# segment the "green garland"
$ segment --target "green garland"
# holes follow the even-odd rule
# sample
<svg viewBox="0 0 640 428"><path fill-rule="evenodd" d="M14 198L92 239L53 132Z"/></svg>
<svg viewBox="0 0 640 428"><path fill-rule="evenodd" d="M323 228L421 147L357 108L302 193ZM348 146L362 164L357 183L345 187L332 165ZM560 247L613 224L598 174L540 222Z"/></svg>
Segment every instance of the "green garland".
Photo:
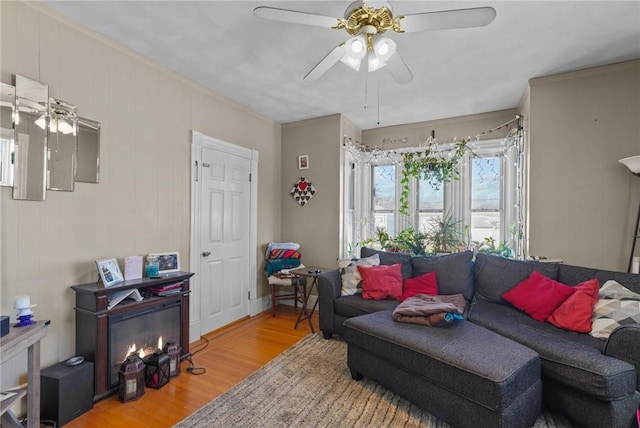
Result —
<svg viewBox="0 0 640 428"><path fill-rule="evenodd" d="M473 151L468 144L469 140L462 139L455 141L452 155L450 159L444 159L439 152L434 152L429 148L421 152L404 153L402 157L403 166L401 183L402 187L399 212L404 215L408 215L409 197L409 190L410 176L419 179L423 179L438 191L442 183L446 183L460 178L459 163L468 151L473 155Z"/></svg>

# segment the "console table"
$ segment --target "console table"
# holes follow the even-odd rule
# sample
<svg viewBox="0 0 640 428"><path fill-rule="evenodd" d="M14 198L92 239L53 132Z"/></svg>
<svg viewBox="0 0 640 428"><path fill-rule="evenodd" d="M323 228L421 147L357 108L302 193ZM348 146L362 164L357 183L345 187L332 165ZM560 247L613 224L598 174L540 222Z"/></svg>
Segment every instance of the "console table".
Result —
<svg viewBox="0 0 640 428"><path fill-rule="evenodd" d="M195 274L190 272L174 272L162 275L158 278L144 278L125 281L106 289L102 284L94 283L71 286L76 294L76 354L94 363L94 383L95 389L94 401L103 398L118 390L112 387L109 380L109 374L111 369L108 364L110 318L126 316L142 310L148 310L164 303L181 304L180 330L181 359L189 357L189 310L190 278ZM180 290L179 294L164 297L158 296L146 297L141 301L127 300L110 309L108 307L109 295L120 291L137 289L143 293L146 287L158 287L180 283Z"/></svg>
<svg viewBox="0 0 640 428"><path fill-rule="evenodd" d="M2 427L22 427L10 409L17 401L27 395L27 427L40 427L40 340L46 336L47 332L46 326L51 323L47 321L37 321L34 325L22 327L11 326L9 333L0 339L0 365L26 349L27 353L27 387L17 390L15 395L3 401L0 408Z"/></svg>

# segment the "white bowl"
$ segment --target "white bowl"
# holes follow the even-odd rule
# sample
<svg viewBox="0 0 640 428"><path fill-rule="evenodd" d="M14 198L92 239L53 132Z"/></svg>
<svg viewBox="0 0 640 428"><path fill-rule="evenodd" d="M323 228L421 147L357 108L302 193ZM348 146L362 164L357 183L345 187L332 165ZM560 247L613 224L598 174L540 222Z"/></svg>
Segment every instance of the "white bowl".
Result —
<svg viewBox="0 0 640 428"><path fill-rule="evenodd" d="M618 161L628 167L630 171L634 174L640 174L640 155L636 156L634 156L621 159Z"/></svg>

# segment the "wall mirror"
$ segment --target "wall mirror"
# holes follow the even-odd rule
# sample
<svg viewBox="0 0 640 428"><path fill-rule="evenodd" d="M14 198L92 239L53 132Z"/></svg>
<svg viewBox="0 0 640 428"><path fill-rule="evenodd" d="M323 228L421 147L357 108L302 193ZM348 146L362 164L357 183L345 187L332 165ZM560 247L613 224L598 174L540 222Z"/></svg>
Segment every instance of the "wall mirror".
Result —
<svg viewBox="0 0 640 428"><path fill-rule="evenodd" d="M46 197L47 143L47 119L49 98L47 85L16 74L16 114L14 123L15 129L15 139L13 193L13 199L43 201Z"/></svg>
<svg viewBox="0 0 640 428"><path fill-rule="evenodd" d="M78 117L77 158L77 168L75 181L82 182L95 183L99 183L100 149L100 123L89 119Z"/></svg>
<svg viewBox="0 0 640 428"><path fill-rule="evenodd" d="M0 83L0 186L13 186L13 164L12 160L14 149L14 140L15 136L14 131L15 95L15 87L8 84Z"/></svg>
<svg viewBox="0 0 640 428"><path fill-rule="evenodd" d="M77 125L76 106L61 100L49 98L48 154L48 162L47 189L52 190L73 191L76 172L76 157Z"/></svg>

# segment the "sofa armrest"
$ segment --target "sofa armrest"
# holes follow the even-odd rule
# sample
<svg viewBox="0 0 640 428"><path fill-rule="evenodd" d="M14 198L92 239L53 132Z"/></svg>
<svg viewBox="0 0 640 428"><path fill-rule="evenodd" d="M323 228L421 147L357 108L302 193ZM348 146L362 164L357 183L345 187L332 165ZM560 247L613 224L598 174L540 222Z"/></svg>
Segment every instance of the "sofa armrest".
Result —
<svg viewBox="0 0 640 428"><path fill-rule="evenodd" d="M603 354L609 356L622 360L631 364L636 368L636 390L640 391L640 349L637 347L640 342L640 323L629 324L622 325L614 330L610 335L604 347Z"/></svg>
<svg viewBox="0 0 640 428"><path fill-rule="evenodd" d="M318 278L317 287L319 303L319 322L320 330L323 331L325 338L330 337L333 332L334 318L335 311L334 304L334 300L341 295L342 282L339 269L336 269L320 274Z"/></svg>

